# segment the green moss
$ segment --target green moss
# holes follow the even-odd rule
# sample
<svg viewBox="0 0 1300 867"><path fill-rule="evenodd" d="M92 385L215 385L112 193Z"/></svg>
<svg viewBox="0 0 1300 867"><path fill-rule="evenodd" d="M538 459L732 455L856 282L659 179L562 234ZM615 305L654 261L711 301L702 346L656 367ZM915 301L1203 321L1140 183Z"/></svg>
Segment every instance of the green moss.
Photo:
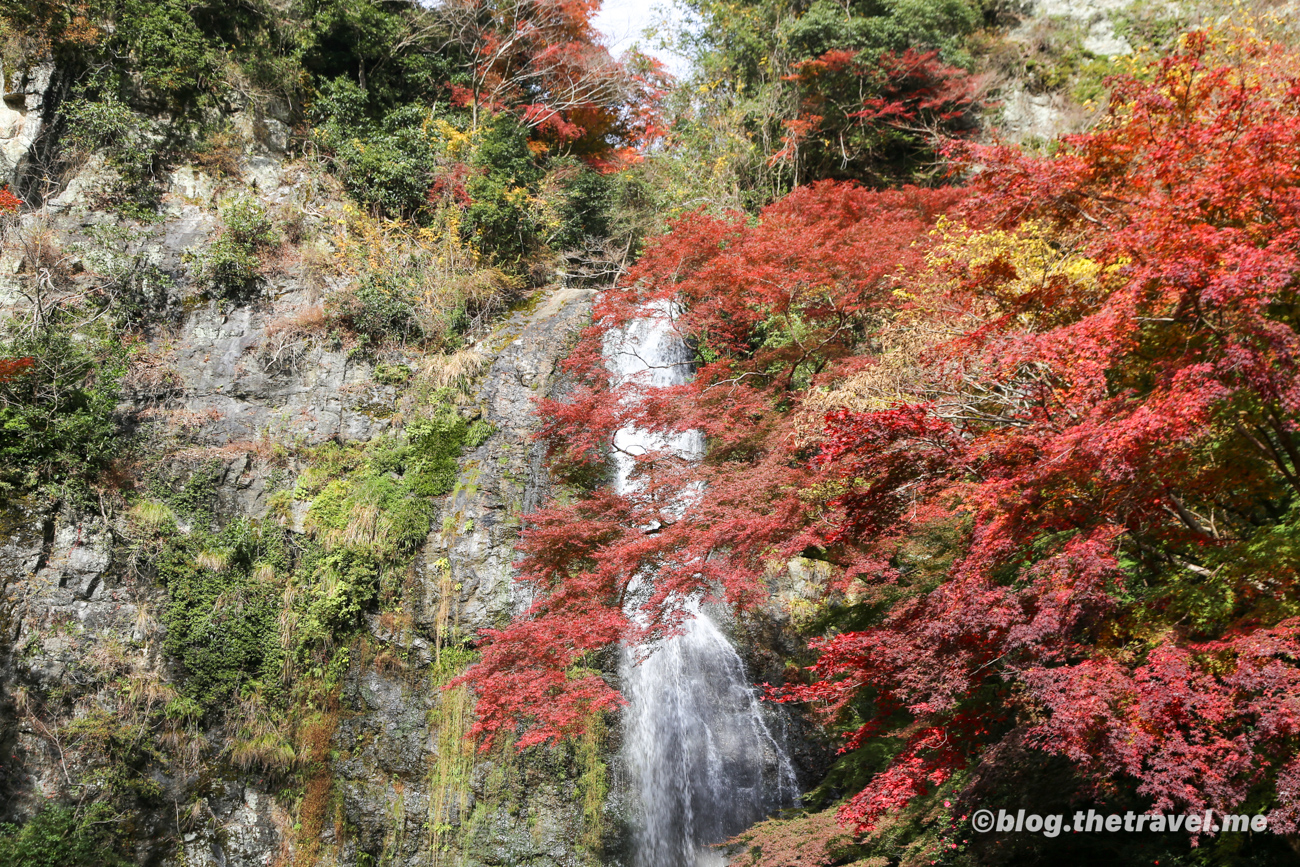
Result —
<svg viewBox="0 0 1300 867"><path fill-rule="evenodd" d="M112 809L105 803L93 803L82 809L54 804L47 804L27 822L19 826L10 824L0 825L0 864L28 867L125 867L129 862L121 854L113 830L121 826L114 818Z"/></svg>
<svg viewBox="0 0 1300 867"><path fill-rule="evenodd" d="M185 472L177 473L172 467L159 467L148 477L148 488L151 495L171 510L174 515L203 529L209 528L215 520L217 491L224 469L221 461L212 460L202 462Z"/></svg>
<svg viewBox="0 0 1300 867"><path fill-rule="evenodd" d="M603 714L598 714L589 723L575 745L575 759L578 775L576 783L578 798L582 806L583 829L580 844L594 854L600 854L606 831L604 807L609 790L607 766L603 760L607 748L605 719Z"/></svg>
<svg viewBox="0 0 1300 867"><path fill-rule="evenodd" d="M381 362L375 366L373 374L375 380L381 384L395 386L400 385L410 379L411 371L406 364L392 364Z"/></svg>
<svg viewBox="0 0 1300 867"><path fill-rule="evenodd" d="M139 716L128 712L120 705L114 708L95 707L67 724L62 730L82 754L93 758L85 764L79 783L93 787L103 797L111 797L119 803L159 802L164 789L151 772L153 764L163 758L148 724L161 713Z"/></svg>
<svg viewBox="0 0 1300 867"><path fill-rule="evenodd" d="M427 784L430 795L426 822L426 849L439 855L449 852L458 840L453 833L458 823L464 821L471 799L472 774L476 759L474 744L468 735L473 719L473 700L465 686L440 691L437 705L429 712L428 722L436 747L429 764ZM461 672L478 656L469 651L449 648L443 652L431 675L432 685L441 686Z"/></svg>
<svg viewBox="0 0 1300 867"><path fill-rule="evenodd" d="M209 710L220 708L248 687L277 693L284 652L280 640L281 589L274 575L287 573L291 565L285 533L277 527L265 529L242 519L215 533L197 531L188 536L174 535L157 552L155 563L159 579L168 591L163 621L167 629L163 647L183 668L182 694Z"/></svg>
<svg viewBox="0 0 1300 867"><path fill-rule="evenodd" d="M202 465L182 481L155 480L155 500L142 502L132 510L133 524L141 536L136 553L151 562L167 592L165 649L182 667L184 696L209 712L253 691L272 704L286 697L285 672L293 670L336 684L347 667L347 653L327 650L346 646L367 612L386 598L396 599L408 564L431 530L438 499L454 487L461 452L482 431L461 416L447 393L403 431L361 445L326 444L304 454L309 467L300 475L293 495L283 491L272 498L265 524L242 519L215 530L212 510L220 465ZM296 500L311 500L305 522L309 539L294 539L284 526ZM177 532L175 516L187 517L196 526L187 536Z"/></svg>

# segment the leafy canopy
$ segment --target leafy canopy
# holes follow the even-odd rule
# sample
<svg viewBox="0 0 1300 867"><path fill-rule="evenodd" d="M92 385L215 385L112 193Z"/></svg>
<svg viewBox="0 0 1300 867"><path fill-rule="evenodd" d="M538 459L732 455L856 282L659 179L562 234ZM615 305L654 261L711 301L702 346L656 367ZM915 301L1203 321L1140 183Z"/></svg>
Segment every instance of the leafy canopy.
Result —
<svg viewBox="0 0 1300 867"><path fill-rule="evenodd" d="M617 291L606 294L568 367L577 382L568 399L542 406L552 465L575 495L535 514L524 538L523 576L540 594L528 614L495 633L468 679L480 692L478 733L489 738L517 732L523 744L558 738L618 698L600 678L568 674L601 646L672 630L683 615L673 602L698 592L748 606L766 595L768 576L799 555L828 564L828 590L857 609L846 630L815 643L819 662L775 697L809 703L847 733L846 751L862 750L881 737L902 741L890 760L840 807L840 819L858 833L1021 744L1068 761L1093 797L1122 785L1158 810L1271 809L1271 827L1300 827L1297 691L1300 685L1295 513L1300 492L1300 321L1295 297L1300 258L1300 61L1280 47L1196 33L1139 79L1120 80L1107 120L1046 156L990 145L958 150L973 180L966 191L870 191L827 183L797 190L752 221L691 215L655 243ZM677 329L699 358L692 383L651 392L612 382L600 353L605 339L655 301L675 305ZM619 496L600 486L612 432L629 423L662 433L701 430L709 448L698 464L655 453L638 459L641 488ZM657 577L640 627L623 610L629 580L648 571ZM677 492L698 485L709 494L683 503Z"/></svg>

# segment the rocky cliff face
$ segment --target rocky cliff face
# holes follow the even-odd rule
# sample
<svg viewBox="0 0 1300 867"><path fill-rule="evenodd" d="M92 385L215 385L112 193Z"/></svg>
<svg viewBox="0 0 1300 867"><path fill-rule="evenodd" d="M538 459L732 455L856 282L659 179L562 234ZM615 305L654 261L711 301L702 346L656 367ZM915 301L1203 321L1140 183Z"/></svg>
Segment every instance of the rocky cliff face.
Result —
<svg viewBox="0 0 1300 867"><path fill-rule="evenodd" d="M398 667L350 671L343 695L344 712L335 740L343 755L332 765L347 821L355 828L357 850L384 852L393 864L457 863L465 865L582 864L595 860L607 831L602 817L604 790L592 790L605 765L604 745L534 751L517 757L507 752L477 759L463 741L470 709L463 689L440 691L447 677L439 656L455 656L459 644L482 628L502 625L522 604L512 584L514 544L521 516L539 501L546 486L539 448L534 442L533 399L548 393L568 339L587 319L592 291L559 287L544 294L532 310L509 317L483 344L483 353L492 359L476 392L476 409L492 427L492 436L464 456L455 488L441 505L439 520L414 565L415 578L401 608L409 619L403 623L371 618L371 629L379 649L405 661ZM596 813L584 816L584 801ZM345 846L343 861L353 863Z"/></svg>
<svg viewBox="0 0 1300 867"><path fill-rule="evenodd" d="M34 291L50 305L126 268L151 317L132 353L117 418L132 457L125 486L195 497L216 526L277 521L296 535L310 533L313 499L298 483L321 444L350 448L402 436L414 383L435 382L438 397L481 432L459 458L452 492L437 497L425 542L401 570L388 603L365 614L361 637L334 651L345 663L315 727L298 728L322 742L287 744L298 756L316 750L315 768L278 774L231 752L238 735L233 716L166 721L185 670L166 650L169 597L139 542L139 517L110 503L45 499L9 502L0 516L0 821L26 820L49 799L83 800L130 789L133 809L113 817L129 826L139 863L175 865L368 864L583 864L595 861L616 823L605 821L607 743L600 739L517 755L511 749L480 757L465 740L471 707L464 689L443 689L473 656L467 645L477 629L503 623L519 604L510 577L520 516L544 496L547 485L534 433L533 400L550 392L568 340L588 318L592 289L561 286L537 289L519 309L478 332L453 360L368 354L315 327L322 298L356 277L312 262L334 254L349 211L337 188L313 166L287 159L274 122L237 115L235 125L249 130L226 177L189 164L176 167L165 181L161 219L142 223L113 216L96 205L113 172L92 159L55 189L43 209L9 226L0 265L0 304L9 318L31 317ZM222 231L218 205L234 194L254 196L262 208L295 221L293 231L315 238L311 247L281 250L251 299L214 298L194 278L193 255ZM0 155L11 178L35 162L43 107L58 79L44 67L9 76L0 122ZM168 532L182 535L205 529L178 510Z"/></svg>

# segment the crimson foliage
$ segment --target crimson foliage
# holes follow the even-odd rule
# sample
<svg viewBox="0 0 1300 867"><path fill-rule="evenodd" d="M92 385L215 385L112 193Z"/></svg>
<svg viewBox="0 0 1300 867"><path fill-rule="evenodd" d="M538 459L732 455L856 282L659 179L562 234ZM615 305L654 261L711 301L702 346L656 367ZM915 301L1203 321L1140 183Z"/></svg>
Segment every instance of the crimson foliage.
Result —
<svg viewBox="0 0 1300 867"><path fill-rule="evenodd" d="M854 50L836 49L794 65L794 72L785 78L797 87L800 104L799 116L786 122L782 148L771 157L772 164L790 162L797 178L857 179L877 182L934 170L937 160L932 146L942 135L952 136L976 129L972 114L981 106L980 81L961 69L941 62L938 51L920 51L910 48L901 53L885 52L877 57Z"/></svg>
<svg viewBox="0 0 1300 867"><path fill-rule="evenodd" d="M827 183L797 190L752 221L691 215L650 249L620 290L607 293L569 366L577 384L569 398L542 406L552 465L577 495L531 516L522 571L540 595L528 615L494 634L469 679L479 691L480 735L518 730L526 744L561 737L619 697L581 663L606 645L672 629L680 619L673 601L698 590L745 606L763 597L771 571L797 554L830 562L833 587L868 613L867 625L820 640L808 681L773 691L781 700L810 702L832 720L856 719L846 750L886 735L904 743L890 764L841 807L841 819L861 832L1012 737L1071 760L1096 787L1124 779L1157 808L1233 810L1247 800L1272 807L1272 828L1300 830L1300 605L1300 511L1300 303L1300 66L1279 48L1195 34L1142 80L1118 81L1108 120L1045 158L1004 147L965 146L959 153L973 179L967 191L871 191ZM646 394L611 383L600 354L604 337L655 299L679 305L678 327L700 358L693 383ZM661 453L638 460L641 488L621 497L599 485L614 430L629 423L664 432L702 430L709 450L697 465ZM645 626L634 626L622 610L631 576L649 569L657 576ZM682 505L676 493L695 483L709 492Z"/></svg>
<svg viewBox="0 0 1300 867"><path fill-rule="evenodd" d="M850 357L872 314L887 299L900 268L920 266L924 251L913 245L959 195L949 190L868 191L855 187L825 183L802 189L764 211L755 226L744 217L690 216L647 251L622 290L605 294L567 366L579 384L567 400L542 406L553 469L578 484L603 477L614 431L631 423L648 430L702 430L710 442L710 458L698 467L661 453L638 460L639 491L622 497L598 485L569 505L554 505L530 515L520 576L541 592L533 611L502 631L489 632L483 659L468 675L479 693L477 733L490 738L524 720L521 745L561 738L598 709L614 706L619 698L596 674L574 675L571 669L588 654L645 631L672 629L681 614L668 600L721 589L742 604L762 597L764 573L775 549L792 556L819 537L802 538L806 507L796 494L816 473L806 461L791 461L792 415L782 411L827 364ZM605 335L636 317L643 304L670 298L685 308L677 327L705 359L691 384L642 394L634 382L612 388L601 351ZM630 579L647 564L656 570L655 592L645 605L647 624L635 627L623 607ZM695 481L708 485L709 493L678 518L670 510L678 492ZM638 528L659 525L652 535Z"/></svg>
<svg viewBox="0 0 1300 867"><path fill-rule="evenodd" d="M618 139L635 146L646 143L650 96L662 82L662 73L640 56L632 56L625 65L611 57L591 22L600 5L596 0L450 0L438 9L450 28L453 40L469 55L469 86L452 85L454 104L512 113L543 139L563 145L566 149L599 158L609 152L609 139Z"/></svg>

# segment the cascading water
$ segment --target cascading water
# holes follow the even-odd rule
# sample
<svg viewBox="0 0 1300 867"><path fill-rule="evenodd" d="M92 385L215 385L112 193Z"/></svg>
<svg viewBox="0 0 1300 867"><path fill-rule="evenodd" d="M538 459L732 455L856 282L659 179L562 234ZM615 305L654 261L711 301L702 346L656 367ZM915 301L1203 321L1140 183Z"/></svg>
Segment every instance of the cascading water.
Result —
<svg viewBox="0 0 1300 867"><path fill-rule="evenodd" d="M694 615L682 633L649 647L628 649L623 656L622 679L626 698L624 756L640 803L633 843L635 867L694 867L718 860L711 847L793 801L799 792L790 760L763 720L757 695L747 679L742 660L709 616L693 601L687 603ZM662 387L685 383L691 374L688 349L673 327L672 307L653 304L623 332L613 335L605 348L608 367L624 382L634 382L639 387ZM704 450L701 434L690 431L667 440L629 426L616 433L616 488L624 493L637 483L629 479L637 454L668 449L685 458L698 458Z"/></svg>

